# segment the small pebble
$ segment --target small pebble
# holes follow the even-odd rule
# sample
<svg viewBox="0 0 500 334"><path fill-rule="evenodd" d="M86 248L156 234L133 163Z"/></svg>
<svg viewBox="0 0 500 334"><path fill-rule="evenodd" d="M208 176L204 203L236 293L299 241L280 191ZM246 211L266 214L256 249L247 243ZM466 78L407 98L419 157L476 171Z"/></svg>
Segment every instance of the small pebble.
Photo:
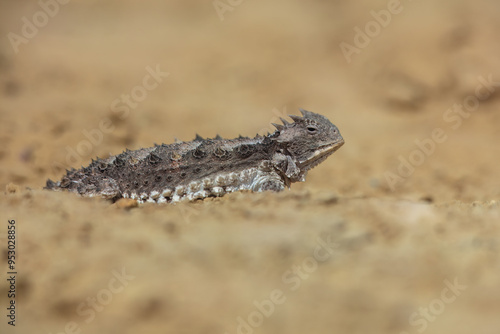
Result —
<svg viewBox="0 0 500 334"><path fill-rule="evenodd" d="M6 187L6 193L9 194L19 193L21 189L20 190L20 186L17 185L12 183L8 183Z"/></svg>
<svg viewBox="0 0 500 334"><path fill-rule="evenodd" d="M116 207L120 209L129 209L133 208L138 207L138 203L137 200L129 198L120 198L115 204Z"/></svg>

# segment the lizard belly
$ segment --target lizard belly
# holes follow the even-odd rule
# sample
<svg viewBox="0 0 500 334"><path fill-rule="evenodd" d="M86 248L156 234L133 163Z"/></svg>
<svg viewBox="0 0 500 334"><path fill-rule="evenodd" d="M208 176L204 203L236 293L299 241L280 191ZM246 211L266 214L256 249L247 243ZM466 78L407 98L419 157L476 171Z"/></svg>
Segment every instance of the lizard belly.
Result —
<svg viewBox="0 0 500 334"><path fill-rule="evenodd" d="M277 172L262 169L257 167L252 167L239 172L223 173L218 174L211 177L207 177L200 181L193 181L186 185L180 185L174 188L167 188L160 191L153 191L150 193L125 193L122 197L135 199L140 203L150 202L153 203L173 203L185 200L193 201L210 197L220 197L228 193L247 190L254 192L271 191L280 191L285 188L285 184Z"/></svg>

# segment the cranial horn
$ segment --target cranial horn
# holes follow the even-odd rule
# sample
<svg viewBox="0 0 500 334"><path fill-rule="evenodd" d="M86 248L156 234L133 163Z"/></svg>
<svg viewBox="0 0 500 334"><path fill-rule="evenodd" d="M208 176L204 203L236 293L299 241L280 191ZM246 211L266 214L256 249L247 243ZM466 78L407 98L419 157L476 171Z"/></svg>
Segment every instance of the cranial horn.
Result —
<svg viewBox="0 0 500 334"><path fill-rule="evenodd" d="M313 114L313 113L304 109L300 108L299 109L299 110L304 117L312 116L310 115Z"/></svg>
<svg viewBox="0 0 500 334"><path fill-rule="evenodd" d="M283 123L285 126L290 125L290 123L286 120L284 118L280 117L280 119Z"/></svg>
<svg viewBox="0 0 500 334"><path fill-rule="evenodd" d="M275 127L276 127L277 130L280 131L284 129L284 126L280 124L270 123Z"/></svg>
<svg viewBox="0 0 500 334"><path fill-rule="evenodd" d="M289 117L297 123L298 121L298 123L303 122L304 118L303 120L303 117L298 116L294 115L289 115Z"/></svg>

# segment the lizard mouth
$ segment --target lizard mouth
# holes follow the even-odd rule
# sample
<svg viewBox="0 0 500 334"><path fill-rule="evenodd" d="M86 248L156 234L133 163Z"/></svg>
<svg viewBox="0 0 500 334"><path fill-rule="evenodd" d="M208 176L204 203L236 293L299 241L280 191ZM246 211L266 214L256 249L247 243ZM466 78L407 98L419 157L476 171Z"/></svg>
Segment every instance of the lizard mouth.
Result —
<svg viewBox="0 0 500 334"><path fill-rule="evenodd" d="M305 168L303 169L309 170L315 167L326 159L337 150L344 144L344 140L340 140L340 141L330 144L322 146L316 149L311 158L304 161L299 162L300 168Z"/></svg>

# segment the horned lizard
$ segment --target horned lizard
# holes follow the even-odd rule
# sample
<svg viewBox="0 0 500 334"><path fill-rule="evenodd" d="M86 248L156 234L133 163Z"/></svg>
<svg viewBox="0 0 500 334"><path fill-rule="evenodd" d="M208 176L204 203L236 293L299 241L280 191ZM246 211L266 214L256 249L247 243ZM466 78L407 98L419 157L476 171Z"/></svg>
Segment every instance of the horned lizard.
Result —
<svg viewBox="0 0 500 334"><path fill-rule="evenodd" d="M302 117L290 114L293 124L281 119L284 124L272 124L277 128L274 133L263 136L258 135L254 138L242 137L230 140L217 137L210 139L204 139L198 135L193 141L158 145L133 151L127 150L118 155L103 159L93 160L91 164L78 170L72 169L59 181L47 180L45 189L71 191L87 197L100 196L114 201L120 198L132 198L141 203L147 202L166 203L223 196L224 194L242 190L249 190L255 192L268 191L281 191L295 182L304 181L308 171L322 162L345 143L337 127L325 117L319 114L301 109Z"/></svg>

